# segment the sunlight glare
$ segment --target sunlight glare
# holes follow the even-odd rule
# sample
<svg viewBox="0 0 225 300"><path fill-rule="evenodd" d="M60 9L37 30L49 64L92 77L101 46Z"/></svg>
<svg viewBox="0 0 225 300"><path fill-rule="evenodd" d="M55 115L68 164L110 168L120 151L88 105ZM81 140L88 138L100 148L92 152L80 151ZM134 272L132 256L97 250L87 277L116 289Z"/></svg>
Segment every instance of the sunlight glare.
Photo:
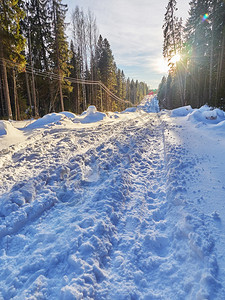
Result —
<svg viewBox="0 0 225 300"><path fill-rule="evenodd" d="M180 54L178 54L174 55L171 59L171 62L175 64L176 63L179 61L180 61L181 57Z"/></svg>

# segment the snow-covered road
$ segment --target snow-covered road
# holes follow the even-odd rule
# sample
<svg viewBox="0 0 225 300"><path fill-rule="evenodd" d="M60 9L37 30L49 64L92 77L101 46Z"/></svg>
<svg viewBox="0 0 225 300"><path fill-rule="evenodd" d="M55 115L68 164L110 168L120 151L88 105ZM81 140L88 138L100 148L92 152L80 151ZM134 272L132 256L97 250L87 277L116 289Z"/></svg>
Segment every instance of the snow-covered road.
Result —
<svg viewBox="0 0 225 300"><path fill-rule="evenodd" d="M199 130L193 126L193 131L178 118L172 118L166 113L146 113L147 109L131 113L126 113L118 117L112 114L108 121L79 125L65 120L53 126L38 129L32 133L24 130L26 138L23 142L1 150L0 195L0 299L116 299L120 300L131 299L225 299L224 280L224 226L223 222L225 183L225 172L219 163L222 159L213 159L214 152L211 147L204 150L204 144L209 142L204 135L199 135ZM214 151L224 149L225 140L218 138ZM209 167L211 175L206 178Z"/></svg>

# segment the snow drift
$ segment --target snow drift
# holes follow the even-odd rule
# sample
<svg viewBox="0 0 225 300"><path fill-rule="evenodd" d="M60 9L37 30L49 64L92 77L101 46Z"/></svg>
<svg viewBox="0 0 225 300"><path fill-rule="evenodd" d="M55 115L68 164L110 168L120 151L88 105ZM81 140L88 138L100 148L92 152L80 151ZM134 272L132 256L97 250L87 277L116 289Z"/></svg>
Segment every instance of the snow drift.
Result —
<svg viewBox="0 0 225 300"><path fill-rule="evenodd" d="M104 120L102 119L106 118L106 114L104 113L98 112L95 106L89 106L87 110L82 113L81 116L78 117L74 120L83 124L92 123L98 122Z"/></svg>
<svg viewBox="0 0 225 300"><path fill-rule="evenodd" d="M9 121L0 121L0 136L4 136L5 135L13 137L11 136L17 136L21 134L21 132L13 126L11 122Z"/></svg>
<svg viewBox="0 0 225 300"><path fill-rule="evenodd" d="M63 120L65 120L67 117L68 119L72 116L69 114L69 115L65 112L61 113L51 113L46 115L41 118L38 119L32 123L27 126L26 125L26 129L36 129L45 128L51 126L55 124L57 125L61 125ZM74 118L74 115L73 116Z"/></svg>
<svg viewBox="0 0 225 300"><path fill-rule="evenodd" d="M193 110L190 105L188 106L180 107L172 110L171 113L171 117L177 117L186 116L192 112Z"/></svg>
<svg viewBox="0 0 225 300"><path fill-rule="evenodd" d="M206 105L205 105L198 109L192 109L191 106L187 106L178 108L171 111L171 117L187 117L187 120L191 122L197 126L197 127L202 126L207 126L210 128L218 129L224 127L225 115L224 111L220 110L221 109L215 108L215 109Z"/></svg>

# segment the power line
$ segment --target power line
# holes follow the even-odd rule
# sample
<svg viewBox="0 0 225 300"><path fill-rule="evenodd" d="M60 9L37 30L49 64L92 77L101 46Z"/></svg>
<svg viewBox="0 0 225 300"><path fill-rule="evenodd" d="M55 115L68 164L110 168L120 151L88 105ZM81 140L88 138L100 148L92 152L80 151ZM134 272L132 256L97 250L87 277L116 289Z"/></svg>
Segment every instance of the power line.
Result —
<svg viewBox="0 0 225 300"><path fill-rule="evenodd" d="M128 104L133 105L130 101L124 100L115 95L112 91L110 91L108 87L107 87L100 81L95 81L82 79L70 77L62 77L57 74L52 72L44 71L37 69L27 64L24 69L24 72L26 72L31 75L33 71L34 75L35 75L43 77L47 77L51 79L60 80L67 80L73 83L88 85L98 85L103 90L112 98L116 101ZM0 58L1 61L6 63L9 68L13 68L16 66L21 67L21 64L2 58Z"/></svg>

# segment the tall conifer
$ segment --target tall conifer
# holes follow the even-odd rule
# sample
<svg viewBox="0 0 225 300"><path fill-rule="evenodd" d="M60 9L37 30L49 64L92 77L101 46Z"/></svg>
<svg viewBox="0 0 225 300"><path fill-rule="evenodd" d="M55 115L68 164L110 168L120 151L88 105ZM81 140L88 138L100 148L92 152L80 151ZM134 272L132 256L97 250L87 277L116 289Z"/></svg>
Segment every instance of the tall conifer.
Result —
<svg viewBox="0 0 225 300"><path fill-rule="evenodd" d="M0 19L0 57L2 69L3 95L4 102L6 110L6 114L8 118L12 118L12 110L9 90L8 83L7 73L7 69L6 64L12 67L19 66L19 68L23 68L25 63L25 59L21 52L24 50L25 44L25 40L20 31L20 22L23 17L24 19L24 14L23 10L19 6L17 0L12 1L8 0L2 0L0 3L0 12L1 10ZM12 61L11 66L9 61ZM13 100L16 101L16 99Z"/></svg>

